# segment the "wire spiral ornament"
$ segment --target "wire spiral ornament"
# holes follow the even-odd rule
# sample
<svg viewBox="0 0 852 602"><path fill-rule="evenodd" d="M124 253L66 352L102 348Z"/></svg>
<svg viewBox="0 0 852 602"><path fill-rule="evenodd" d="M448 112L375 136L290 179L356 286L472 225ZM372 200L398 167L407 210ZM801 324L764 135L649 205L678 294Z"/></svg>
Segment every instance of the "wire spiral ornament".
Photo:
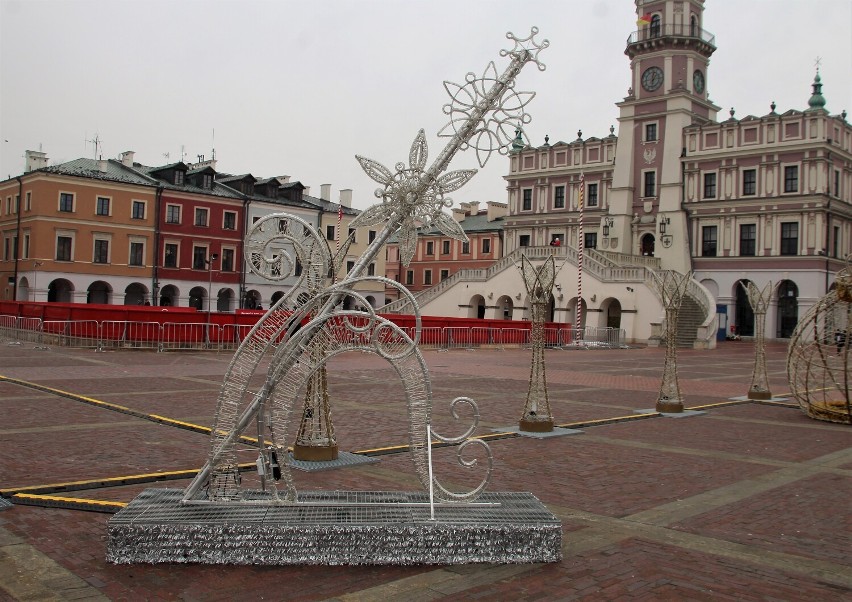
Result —
<svg viewBox="0 0 852 602"><path fill-rule="evenodd" d="M276 281L291 275L295 266L303 266L296 286L267 311L239 347L229 367L217 403L207 462L184 492L184 503L296 504L298 499L287 459L286 441L292 435L294 410L300 393L333 356L353 350L376 354L393 366L404 388L409 421L409 448L419 482L443 501L471 502L487 487L492 469L491 451L483 441L469 439L478 423L480 413L474 400L460 396L449 405L454 418L459 419L456 407L471 407L474 422L460 438L432 434L440 441L457 445L457 460L463 468L479 467L478 461L464 458L464 451L483 447L486 458L484 479L470 490L459 492L448 490L430 470L427 432L431 429L432 391L428 369L418 346L421 329L420 309L411 293L402 284L380 277L362 276L391 235L398 234L403 262L407 265L413 256L419 227L434 227L453 239L468 240L460 225L443 211L453 203L446 195L462 187L477 172L468 169L444 173L457 152L474 145L481 165L493 152L512 144L504 129L509 121L529 121L524 109L533 94L513 92L515 78L529 61L544 69L537 55L550 43L533 41L538 30L534 27L529 37L521 39L507 33L515 47L500 54L511 58L508 68L499 76L491 65L483 78L470 78L451 95L449 129L443 135L451 139L427 168L428 148L423 130L416 135L406 163L397 163L393 171L374 160L355 156L367 176L381 185L375 192L381 202L368 208L349 224L352 229L384 223L383 227L342 281L331 283L324 280L331 266L336 273L345 250L332 257L328 245L308 223L282 214L262 219L250 231L246 244L246 258L254 273ZM416 326L414 336L377 314L357 289L369 281L393 288L413 306ZM252 423L258 427L258 471L269 494L260 499L242 485L237 456L244 432ZM263 385L257 390L250 390L249 382L266 356L271 358ZM367 311L341 310L345 298L356 298Z"/></svg>
<svg viewBox="0 0 852 602"><path fill-rule="evenodd" d="M798 323L791 337L788 349L786 368L790 389L802 409L813 419L852 425L852 368L849 337L852 330L852 269L850 265L852 254L846 257L847 266L838 272L834 289L818 300Z"/></svg>

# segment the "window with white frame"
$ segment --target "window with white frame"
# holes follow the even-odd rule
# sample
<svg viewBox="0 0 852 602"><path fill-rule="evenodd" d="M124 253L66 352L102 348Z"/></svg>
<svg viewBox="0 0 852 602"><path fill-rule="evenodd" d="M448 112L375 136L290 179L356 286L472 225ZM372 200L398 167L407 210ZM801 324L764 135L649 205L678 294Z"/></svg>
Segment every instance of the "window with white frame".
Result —
<svg viewBox="0 0 852 602"><path fill-rule="evenodd" d="M59 193L59 212L74 212L74 193Z"/></svg>
<svg viewBox="0 0 852 602"><path fill-rule="evenodd" d="M598 183L592 183L587 185L587 207L598 207Z"/></svg>
<svg viewBox="0 0 852 602"><path fill-rule="evenodd" d="M329 240L335 240L335 226L333 225L327 225L326 230L326 239Z"/></svg>
<svg viewBox="0 0 852 602"><path fill-rule="evenodd" d="M442 241L442 254L445 255L449 255L450 253L451 244L449 240L446 240Z"/></svg>
<svg viewBox="0 0 852 602"><path fill-rule="evenodd" d="M717 226L702 226L702 256L707 257L715 257L717 254Z"/></svg>
<svg viewBox="0 0 852 602"><path fill-rule="evenodd" d="M236 212L230 211L223 211L223 229L230 230L236 230L236 220L237 216Z"/></svg>
<svg viewBox="0 0 852 602"><path fill-rule="evenodd" d="M743 182L742 193L745 196L756 195L756 169L745 169L742 173Z"/></svg>
<svg viewBox="0 0 852 602"><path fill-rule="evenodd" d="M25 232L23 236L23 243L22 258L27 260L30 256L30 232Z"/></svg>
<svg viewBox="0 0 852 602"><path fill-rule="evenodd" d="M166 242L164 246L164 253L163 266L167 268L177 268L179 259L179 243L174 243Z"/></svg>
<svg viewBox="0 0 852 602"><path fill-rule="evenodd" d="M645 123L645 141L649 142L658 141L657 132L657 128L658 124L656 122L652 123Z"/></svg>
<svg viewBox="0 0 852 602"><path fill-rule="evenodd" d="M703 199L715 199L717 195L717 175L714 171L713 173L705 173L703 179Z"/></svg>
<svg viewBox="0 0 852 602"><path fill-rule="evenodd" d="M102 197L98 196L96 200L96 215L103 216L110 216L110 198L106 197Z"/></svg>
<svg viewBox="0 0 852 602"><path fill-rule="evenodd" d="M32 195L31 191L27 191L25 194L25 211L31 211L32 209Z"/></svg>
<svg viewBox="0 0 852 602"><path fill-rule="evenodd" d="M146 205L145 201L133 200L131 208L131 219L145 219L146 211Z"/></svg>
<svg viewBox="0 0 852 602"><path fill-rule="evenodd" d="M199 246L195 245L197 246L193 246L193 258L192 269L197 270L205 270L207 265L207 254L208 248L205 246Z"/></svg>
<svg viewBox="0 0 852 602"><path fill-rule="evenodd" d="M521 211L532 211L532 189L524 189L522 192L522 204Z"/></svg>
<svg viewBox="0 0 852 602"><path fill-rule="evenodd" d="M167 204L166 207L166 223L173 224L181 224L181 205Z"/></svg>
<svg viewBox="0 0 852 602"><path fill-rule="evenodd" d="M95 238L94 240L93 263L104 264L109 263L109 238Z"/></svg>
<svg viewBox="0 0 852 602"><path fill-rule="evenodd" d="M489 254L491 251L491 239L489 238L483 238L482 241L482 253L485 254Z"/></svg>
<svg viewBox="0 0 852 602"><path fill-rule="evenodd" d="M756 224L740 224L740 235L739 256L756 256Z"/></svg>
<svg viewBox="0 0 852 602"><path fill-rule="evenodd" d="M799 189L799 184L798 165L784 166L784 193L796 193Z"/></svg>
<svg viewBox="0 0 852 602"><path fill-rule="evenodd" d="M129 253L128 265L140 267L144 265L144 259L145 243L141 240L131 240L130 244Z"/></svg>
<svg viewBox="0 0 852 602"><path fill-rule="evenodd" d="M194 225L198 227L204 227L208 226L209 212L208 208L196 207L195 210L195 218Z"/></svg>
<svg viewBox="0 0 852 602"><path fill-rule="evenodd" d="M561 209L565 207L565 186L556 186L554 189L554 209Z"/></svg>
<svg viewBox="0 0 852 602"><path fill-rule="evenodd" d="M428 270L424 270L424 285L431 285L432 283L432 270L430 269L426 269Z"/></svg>
<svg viewBox="0 0 852 602"><path fill-rule="evenodd" d="M656 197L656 171L646 171L643 175L644 184L643 193L644 197Z"/></svg>
<svg viewBox="0 0 852 602"><path fill-rule="evenodd" d="M798 228L799 224L796 222L781 222L780 255L798 255Z"/></svg>
<svg viewBox="0 0 852 602"><path fill-rule="evenodd" d="M73 255L73 246L74 238L72 234L68 233L58 233L56 239L56 254L55 256L57 261L72 261Z"/></svg>
<svg viewBox="0 0 852 602"><path fill-rule="evenodd" d="M234 260L235 256L235 250L232 248L227 248L223 247L221 251L222 256L221 267L221 272L233 272L235 268L235 264Z"/></svg>
<svg viewBox="0 0 852 602"><path fill-rule="evenodd" d="M440 272L440 279L441 281L446 280L449 276L449 270L447 269L441 269Z"/></svg>

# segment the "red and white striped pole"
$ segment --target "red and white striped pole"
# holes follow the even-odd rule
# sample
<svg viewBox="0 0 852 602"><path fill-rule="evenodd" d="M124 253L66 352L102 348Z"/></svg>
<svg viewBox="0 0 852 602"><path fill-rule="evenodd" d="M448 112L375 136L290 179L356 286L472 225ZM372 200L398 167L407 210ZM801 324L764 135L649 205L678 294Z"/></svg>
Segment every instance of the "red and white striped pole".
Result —
<svg viewBox="0 0 852 602"><path fill-rule="evenodd" d="M584 179L584 173L581 172L580 176L578 201L579 215L578 244L578 274L577 297L575 334L575 340L583 340L581 328L582 320L582 284L583 266L584 244L583 222L584 212L584 190L585 186Z"/></svg>

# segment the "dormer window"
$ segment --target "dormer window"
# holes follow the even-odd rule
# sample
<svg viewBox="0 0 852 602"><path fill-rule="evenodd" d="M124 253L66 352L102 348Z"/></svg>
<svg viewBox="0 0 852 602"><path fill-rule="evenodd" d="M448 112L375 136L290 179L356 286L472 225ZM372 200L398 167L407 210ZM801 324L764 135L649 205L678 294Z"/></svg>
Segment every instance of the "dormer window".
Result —
<svg viewBox="0 0 852 602"><path fill-rule="evenodd" d="M253 183L249 182L244 182L243 185L243 193L247 195L253 195L254 193L254 187Z"/></svg>
<svg viewBox="0 0 852 602"><path fill-rule="evenodd" d="M177 185L183 185L184 183L185 172L181 170L176 170L174 173L174 184Z"/></svg>
<svg viewBox="0 0 852 602"><path fill-rule="evenodd" d="M201 184L203 189L207 189L208 190L212 188L213 180L213 174L202 174Z"/></svg>

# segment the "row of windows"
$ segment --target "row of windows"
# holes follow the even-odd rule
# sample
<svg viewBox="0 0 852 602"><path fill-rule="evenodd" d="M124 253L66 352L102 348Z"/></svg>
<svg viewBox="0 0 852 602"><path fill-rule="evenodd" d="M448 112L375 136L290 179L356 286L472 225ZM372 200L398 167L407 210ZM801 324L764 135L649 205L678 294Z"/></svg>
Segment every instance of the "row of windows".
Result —
<svg viewBox="0 0 852 602"><path fill-rule="evenodd" d="M597 233L593 232L584 232L584 247L588 249L597 249ZM564 234L552 234L551 239L550 246L561 246L564 239ZM527 234L519 235L519 247L529 247L531 243L531 236Z"/></svg>
<svg viewBox="0 0 852 602"><path fill-rule="evenodd" d="M433 272L430 268L423 271L423 280L422 284L429 286L433 285ZM414 284L414 270L406 270L406 280L405 284L410 286ZM449 269L441 269L439 273L440 277L439 281L443 281L449 277Z"/></svg>
<svg viewBox="0 0 852 602"><path fill-rule="evenodd" d="M6 209L5 211L7 215L16 214L20 207L20 196L18 195L6 197ZM25 193L25 198L24 211L31 211L32 198L30 190ZM0 215L2 215L2 206L0 206Z"/></svg>
<svg viewBox="0 0 852 602"><path fill-rule="evenodd" d="M166 204L166 211L165 222L171 224L181 224L182 205ZM203 207L196 207L194 214L194 225L198 227L208 227L209 223L210 209ZM237 224L237 212L233 211L224 211L223 214L222 228L226 230L236 230Z"/></svg>
<svg viewBox="0 0 852 602"><path fill-rule="evenodd" d="M327 225L326 230L326 239L330 241L336 240L336 225ZM378 231L372 230L368 230L368 244L372 243L375 239ZM357 243L356 230L349 227L347 236L352 238L353 243Z"/></svg>
<svg viewBox="0 0 852 602"><path fill-rule="evenodd" d="M55 259L58 261L74 261L74 236L66 235L59 234L56 239L56 250ZM110 262L109 250L111 242L107 239L95 239L94 243L92 263L105 264ZM145 247L145 243L140 241L131 241L129 249L128 265L141 267L144 266Z"/></svg>
<svg viewBox="0 0 852 602"><path fill-rule="evenodd" d="M483 254L487 254L491 252L491 239L487 238L482 239L481 252ZM441 255L449 255L451 252L451 241L445 240L440 242L442 243ZM435 256L435 250L434 241L427 241L425 253L426 256ZM461 254L465 255L470 254L470 242L462 242Z"/></svg>
<svg viewBox="0 0 852 602"><path fill-rule="evenodd" d="M76 200L75 194L63 192L59 194L58 211L62 212L71 213L76 212L75 202ZM95 215L102 216L112 216L112 201L111 197L97 196L95 206ZM146 215L146 201L134 200L131 203L131 219L145 219ZM29 192L27 196L25 207L30 204ZM29 210L28 206L25 210Z"/></svg>
<svg viewBox="0 0 852 602"><path fill-rule="evenodd" d="M799 193L799 166L793 165L784 167L783 193ZM741 173L742 175L742 187L741 192L742 196L753 196L757 194L757 169L743 169ZM705 173L703 177L703 199L716 199L718 194L717 185L717 175L714 171L713 173ZM833 181L833 196L840 198L840 170L835 170Z"/></svg>
<svg viewBox="0 0 852 602"><path fill-rule="evenodd" d="M799 248L799 224L795 222L781 222L780 255L785 256L797 255ZM756 256L756 247L757 229L756 224L741 224L739 228L740 239L739 256ZM705 257L716 257L718 252L718 226L702 226L702 244L701 255ZM835 231L835 245L837 244L838 232Z"/></svg>
<svg viewBox="0 0 852 602"><path fill-rule="evenodd" d="M584 200L585 207L598 207L598 183L591 183L586 185L586 194ZM553 205L554 209L561 209L565 208L565 186L554 186L554 194ZM522 192L522 202L521 211L532 211L532 189L524 189Z"/></svg>

